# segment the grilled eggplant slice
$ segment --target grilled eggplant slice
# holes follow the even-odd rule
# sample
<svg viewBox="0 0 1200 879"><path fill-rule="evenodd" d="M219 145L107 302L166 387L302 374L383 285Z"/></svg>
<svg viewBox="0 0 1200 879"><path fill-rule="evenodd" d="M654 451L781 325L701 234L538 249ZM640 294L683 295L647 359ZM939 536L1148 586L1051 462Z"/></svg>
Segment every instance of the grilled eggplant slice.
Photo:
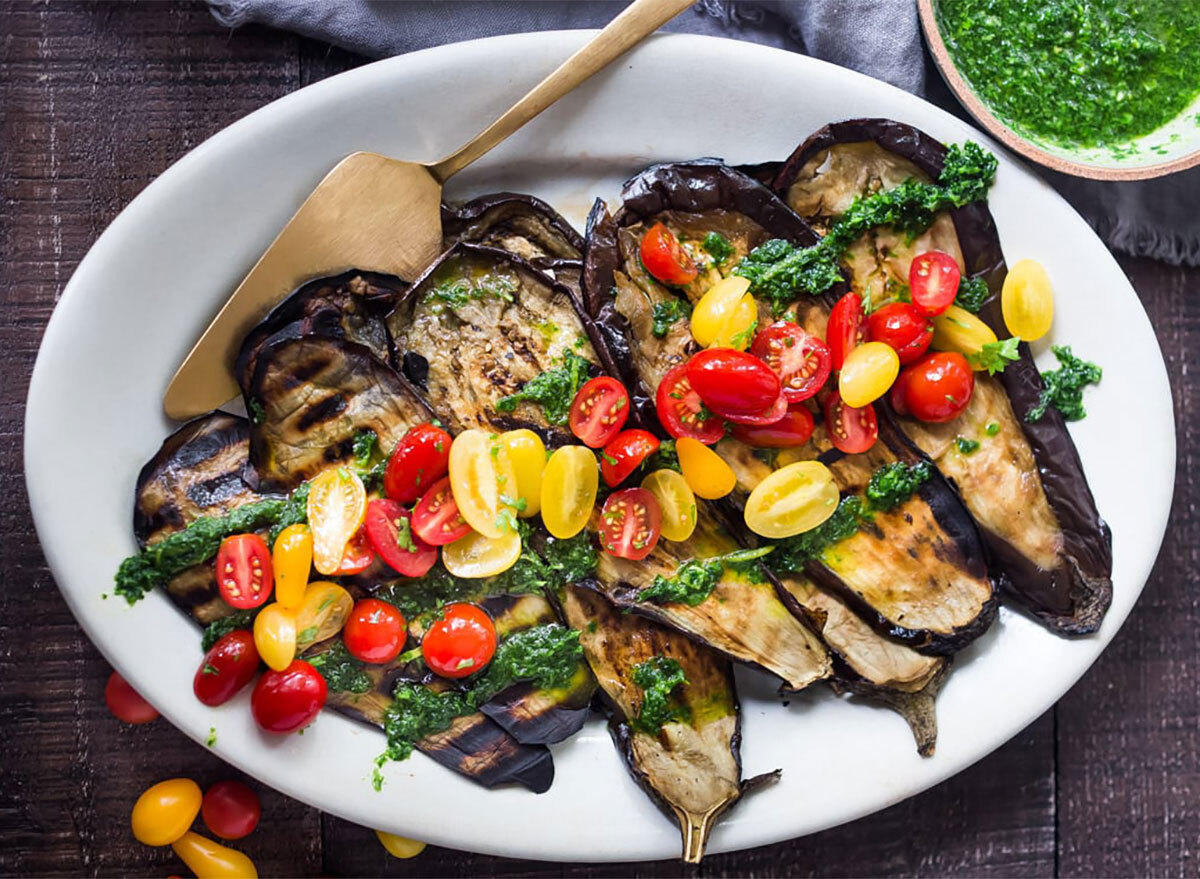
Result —
<svg viewBox="0 0 1200 879"><path fill-rule="evenodd" d="M966 412L950 424L934 425L894 416L904 437L932 459L944 475L953 482L982 531L990 554L990 566L1005 593L1048 627L1064 634L1079 635L1096 631L1111 601L1111 534L1097 510L1077 452L1060 414L1052 410L1035 423L1023 418L1037 401L1043 385L1026 344L1021 344L1021 357L997 377L976 372L976 390ZM821 229L862 193L895 186L911 176L927 182L940 174L946 152L944 145L911 126L884 119L860 119L826 126L803 143L785 163L773 185L795 210ZM845 262L856 288L870 290L875 302L886 300L895 286L906 281L912 257L924 250L938 248L958 258L967 275L985 280L992 295L979 314L1002 339L1008 336L998 302L1006 270L994 222L985 204L979 203L940 215L928 232L911 241L889 229L877 230L855 243ZM968 457L957 450L956 437L980 438L980 448ZM988 437L984 428L995 421L1000 432Z"/></svg>
<svg viewBox="0 0 1200 879"><path fill-rule="evenodd" d="M374 430L382 448L390 450L407 429L432 417L432 413L408 382L367 348L354 343L325 338L307 337L274 342L260 351L247 396L247 407L254 415L251 428L250 457L253 467L248 473L261 487L289 491L327 467L351 459L354 434L362 430Z"/></svg>
<svg viewBox="0 0 1200 879"><path fill-rule="evenodd" d="M547 203L531 195L504 192L481 196L459 206L443 204L442 211L443 240L446 250L459 241L485 245L505 250L543 269L557 260L579 261L583 248L583 239L571 225Z"/></svg>
<svg viewBox="0 0 1200 879"><path fill-rule="evenodd" d="M684 316L655 335L654 307L677 296L648 275L640 266L638 251L642 234L653 222L664 221L704 270L684 292L693 300L735 266L741 256L769 238L782 238L807 247L819 240L814 232L761 184L715 161L702 162L654 166L626 183L621 211L609 218L602 203L592 212L585 258L584 283L589 311L603 328L627 384L644 405L640 410L647 425L656 425L651 394L666 372L696 350ZM807 564L808 573L823 587L839 594L880 633L927 653L953 653L985 631L995 617L996 601L982 561L982 548L969 515L944 480L928 481L920 494L889 513L876 515L874 523ZM818 457L830 465L844 494L861 492L876 469L897 459L897 454L916 457L904 443L879 444L867 455L844 456L832 450L820 426L811 443L780 462ZM736 473L742 499L772 470L773 465L736 440L726 439L717 447ZM818 300L801 302L797 320L824 336L826 305ZM717 266L701 244L712 231L724 236L733 252ZM768 309L760 303L761 320L770 320Z"/></svg>

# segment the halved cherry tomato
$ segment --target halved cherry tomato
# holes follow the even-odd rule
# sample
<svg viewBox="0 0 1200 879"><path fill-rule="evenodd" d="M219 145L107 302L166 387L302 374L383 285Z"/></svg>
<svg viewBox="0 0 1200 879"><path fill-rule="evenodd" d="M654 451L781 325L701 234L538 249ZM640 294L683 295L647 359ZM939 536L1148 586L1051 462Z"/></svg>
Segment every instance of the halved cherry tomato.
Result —
<svg viewBox="0 0 1200 879"><path fill-rule="evenodd" d="M974 314L956 305L951 305L944 312L933 319L934 333L931 347L937 351L956 352L968 357L979 354L985 345L997 342L997 336L990 326ZM978 369L984 368L980 362Z"/></svg>
<svg viewBox="0 0 1200 879"><path fill-rule="evenodd" d="M505 432L499 436L499 443L505 446L516 473L517 483L515 490L508 493L516 498L517 517L530 518L540 511L540 487L547 460L545 445L540 436L531 430L523 428Z"/></svg>
<svg viewBox="0 0 1200 879"><path fill-rule="evenodd" d="M263 608L255 618L253 626L253 638L257 654L269 668L279 671L287 668L295 657L297 650L297 628L296 613L275 602Z"/></svg>
<svg viewBox="0 0 1200 879"><path fill-rule="evenodd" d="M784 417L788 408L788 402L781 392L774 402L763 411L750 414L731 414L727 416L727 420L735 424L762 425L772 424Z"/></svg>
<svg viewBox="0 0 1200 879"><path fill-rule="evenodd" d="M257 879L257 870L251 859L243 853L210 840L192 831L188 831L172 844L172 849L196 876L205 879Z"/></svg>
<svg viewBox="0 0 1200 879"><path fill-rule="evenodd" d="M845 404L838 392L834 391L826 401L824 407L826 429L830 441L834 447L848 454L862 453L870 449L875 443L878 437L878 422L874 407L870 404L860 408L851 407Z"/></svg>
<svg viewBox="0 0 1200 879"><path fill-rule="evenodd" d="M677 441L676 449L682 474L693 492L701 498L714 500L727 496L736 485L736 477L732 469L716 452L695 440L688 438L682 438Z"/></svg>
<svg viewBox="0 0 1200 879"><path fill-rule="evenodd" d="M299 605L311 571L312 561L312 534L307 524L299 523L284 528L275 540L272 552L272 565L275 584L275 600L285 607L294 608Z"/></svg>
<svg viewBox="0 0 1200 879"><path fill-rule="evenodd" d="M257 827L261 814L261 806L257 794L241 781L225 780L214 784L205 791L202 802L201 813L204 823L213 834L222 839L235 840L246 837Z"/></svg>
<svg viewBox="0 0 1200 879"><path fill-rule="evenodd" d="M692 387L688 374L687 364L683 363L672 368L664 377L657 390L656 397L656 409L660 421L668 433L674 438L691 437L709 446L724 437L724 427L722 419L707 409L699 395Z"/></svg>
<svg viewBox="0 0 1200 879"><path fill-rule="evenodd" d="M477 605L464 603L451 603L443 609L442 616L429 627L421 642L422 656L427 666L436 674L450 678L463 678L480 671L491 661L496 649L497 635L494 623L489 615Z"/></svg>
<svg viewBox="0 0 1200 879"><path fill-rule="evenodd" d="M778 321L759 331L749 352L764 361L779 377L783 394L789 403L800 402L813 396L824 386L832 368L832 357L829 347L818 337L808 333L793 321Z"/></svg>
<svg viewBox="0 0 1200 879"><path fill-rule="evenodd" d="M354 602L348 591L339 584L328 581L316 581L307 587L303 601L295 616L297 649L302 650L310 644L330 638L341 631L352 610Z"/></svg>
<svg viewBox="0 0 1200 879"><path fill-rule="evenodd" d="M201 809L202 799L201 789L193 780L186 778L173 778L156 783L141 794L133 806L130 822L134 838L146 845L159 846L174 843L186 833Z"/></svg>
<svg viewBox="0 0 1200 879"><path fill-rule="evenodd" d="M909 415L906 399L908 369L902 369L894 384L889 394L889 402L895 412L900 415L905 416Z"/></svg>
<svg viewBox="0 0 1200 879"><path fill-rule="evenodd" d="M735 275L723 279L709 288L693 308L689 325L692 336L701 347L725 347L743 349L749 347L750 331L757 319L757 306L754 299L748 292L750 284L747 279Z"/></svg>
<svg viewBox="0 0 1200 879"><path fill-rule="evenodd" d="M895 350L901 364L906 365L915 361L928 349L933 337L933 324L912 303L894 302L882 306L871 314L868 319L869 337L874 341L885 343Z"/></svg>
<svg viewBox="0 0 1200 879"><path fill-rule="evenodd" d="M961 272L954 258L942 251L927 251L915 257L909 268L909 286L912 303L922 315L931 317L940 314L954 302L961 281Z"/></svg>
<svg viewBox="0 0 1200 879"><path fill-rule="evenodd" d="M344 627L342 635L346 649L354 657L364 662L375 664L390 663L403 649L407 637L406 620L399 610L392 604L373 598L366 598L356 603Z"/></svg>
<svg viewBox="0 0 1200 879"><path fill-rule="evenodd" d="M848 292L835 304L830 313L826 333L826 341L830 350L832 370L840 370L846 356L853 348L867 340L867 328L864 317L861 298L855 292Z"/></svg>
<svg viewBox="0 0 1200 879"><path fill-rule="evenodd" d="M974 374L965 357L955 352L938 352L927 356L903 371L905 409L914 417L923 421L939 423L950 421L959 416L966 408L974 389Z"/></svg>
<svg viewBox="0 0 1200 879"><path fill-rule="evenodd" d="M541 515L547 530L556 538L567 539L582 531L591 515L598 490L598 471L594 453L581 446L563 446L553 452L545 468L541 490Z"/></svg>
<svg viewBox="0 0 1200 879"><path fill-rule="evenodd" d="M205 705L214 706L224 704L244 688L258 672L260 659L255 644L253 634L244 628L230 632L217 641L205 656L194 678L193 687L197 699Z"/></svg>
<svg viewBox="0 0 1200 879"><path fill-rule="evenodd" d="M733 437L750 446L761 448L786 448L802 446L810 440L814 427L814 419L807 406L801 403L790 406L784 416L780 420L768 425L757 425L735 424L732 430Z"/></svg>
<svg viewBox="0 0 1200 879"><path fill-rule="evenodd" d="M385 849L391 856L401 859L408 859L419 855L426 847L426 843L392 834L379 830L374 830L375 834Z"/></svg>
<svg viewBox="0 0 1200 879"><path fill-rule="evenodd" d="M438 557L438 548L426 543L412 531L409 510L398 501L378 498L369 502L363 529L371 545L387 565L400 574L407 577L421 577L433 567Z"/></svg>
<svg viewBox="0 0 1200 879"><path fill-rule="evenodd" d="M270 552L263 538L255 534L241 534L227 537L221 543L215 562L215 575L221 596L227 604L238 609L254 608L263 604L271 594L273 581Z"/></svg>
<svg viewBox="0 0 1200 879"><path fill-rule="evenodd" d="M651 493L658 502L661 513L661 534L663 538L673 541L683 541L691 536L697 524L697 507L695 495L685 479L679 472L668 469L659 469L648 475L642 482L641 487Z"/></svg>
<svg viewBox="0 0 1200 879"><path fill-rule="evenodd" d="M803 461L790 464L772 472L755 487L746 501L744 516L747 526L757 534L771 539L790 537L817 527L835 512L839 501L839 491L831 473L825 465L817 461Z"/></svg>
<svg viewBox="0 0 1200 879"><path fill-rule="evenodd" d="M434 484L421 498L414 509L411 519L412 531L426 543L435 546L441 546L454 542L470 532L470 526L460 514L451 490L449 478L447 477Z"/></svg>
<svg viewBox="0 0 1200 879"><path fill-rule="evenodd" d="M569 426L573 434L591 448L601 448L619 433L628 416L630 408L630 396L624 386L616 379L609 376L599 376L586 382L577 393L570 409Z"/></svg>
<svg viewBox="0 0 1200 879"><path fill-rule="evenodd" d="M323 677L310 663L298 659L291 662L283 671L269 670L262 675L255 687L251 699L251 712L259 727L268 732L279 734L292 733L302 728L312 721L325 703L328 688Z"/></svg>
<svg viewBox="0 0 1200 879"><path fill-rule="evenodd" d="M653 225L643 236L640 246L640 256L642 264L653 277L665 284L676 286L686 285L697 277L698 271L693 261L683 249L674 235L661 221Z"/></svg>
<svg viewBox="0 0 1200 879"><path fill-rule="evenodd" d="M383 479L384 492L389 499L405 503L411 503L421 496L428 488L448 472L448 462L452 439L446 431L429 423L422 423L411 428L400 439L388 460Z"/></svg>
<svg viewBox="0 0 1200 879"><path fill-rule="evenodd" d="M883 396L892 385L899 373L900 365L898 357L894 349L880 341L870 341L858 346L847 355L839 375L838 391L847 405L860 408Z"/></svg>
<svg viewBox="0 0 1200 879"><path fill-rule="evenodd" d="M1026 342L1034 341L1045 335L1052 325L1054 313L1054 297L1049 277L1040 263L1031 259L1022 259L1010 268L1004 280L1001 296L1002 315L1010 333Z"/></svg>
<svg viewBox="0 0 1200 879"><path fill-rule="evenodd" d="M639 429L624 430L603 448L601 455L600 473L608 487L616 487L636 469L647 457L655 452L661 445L659 439L647 431Z"/></svg>
<svg viewBox="0 0 1200 879"><path fill-rule="evenodd" d="M495 576L512 567L521 557L522 541L518 531L508 530L498 538L490 538L473 531L457 541L444 547L442 551L443 565L450 574L463 579L478 579Z"/></svg>
<svg viewBox="0 0 1200 879"><path fill-rule="evenodd" d="M367 498L365 488L360 477L347 467L332 467L320 473L310 481L306 508L308 521L313 539L313 563L318 572L325 575L337 573L349 542L360 528L365 515Z"/></svg>
<svg viewBox="0 0 1200 879"><path fill-rule="evenodd" d="M460 514L474 530L488 537L497 538L513 526L516 513L514 492L518 491L516 472L506 447L498 441L498 436L482 429L468 429L459 434L454 440L450 450L449 471L450 486Z"/></svg>
<svg viewBox="0 0 1200 879"><path fill-rule="evenodd" d="M107 681L104 694L107 707L114 716L125 723L140 724L151 722L159 717L159 712L127 683L117 672L113 671Z"/></svg>
<svg viewBox="0 0 1200 879"><path fill-rule="evenodd" d="M601 512L599 536L602 547L611 555L635 561L643 559L649 555L657 544L661 531L662 514L657 500L651 492L643 488L627 488L613 493L607 498Z"/></svg>
<svg viewBox="0 0 1200 879"><path fill-rule="evenodd" d="M725 348L701 350L687 361L687 375L692 387L708 407L722 417L759 415L774 405L781 395L780 377L765 363L749 353Z"/></svg>
<svg viewBox="0 0 1200 879"><path fill-rule="evenodd" d="M365 570L375 561L376 553L370 542L369 538L364 527L359 529L346 545L342 559L334 573L335 576L349 576L360 573Z"/></svg>

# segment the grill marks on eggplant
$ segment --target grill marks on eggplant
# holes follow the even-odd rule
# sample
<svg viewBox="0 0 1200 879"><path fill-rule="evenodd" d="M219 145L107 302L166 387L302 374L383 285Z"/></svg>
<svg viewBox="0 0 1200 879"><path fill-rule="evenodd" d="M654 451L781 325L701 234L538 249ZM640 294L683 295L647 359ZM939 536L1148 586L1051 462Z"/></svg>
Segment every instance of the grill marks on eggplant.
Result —
<svg viewBox="0 0 1200 879"><path fill-rule="evenodd" d="M993 572L1005 593L1050 628L1065 634L1085 634L1097 630L1111 601L1111 536L1097 509L1072 440L1061 417L1055 412L1030 425L1023 416L1037 400L1043 384L1025 344L1021 344L1021 357L996 378L977 373L975 395L965 414L948 425L928 425L892 415L906 440L933 460L941 472L954 483L983 533ZM774 183L797 211L819 225L845 208L855 196L883 187L892 187L911 175L927 181L940 173L945 154L944 146L913 127L886 120L867 119L834 124L817 132L795 151ZM993 295L979 315L1003 338L1008 335L997 299L1006 272L998 237L987 205L977 204L941 215L929 232L911 243L887 229L863 238L846 262L856 289L867 287L886 295L889 287L882 279L905 283L912 256L933 246L957 256L968 275L985 278ZM966 459L952 444L957 435L981 441L980 448ZM1001 426L995 437L985 436L984 427L993 422ZM875 265L861 254L875 253Z"/></svg>

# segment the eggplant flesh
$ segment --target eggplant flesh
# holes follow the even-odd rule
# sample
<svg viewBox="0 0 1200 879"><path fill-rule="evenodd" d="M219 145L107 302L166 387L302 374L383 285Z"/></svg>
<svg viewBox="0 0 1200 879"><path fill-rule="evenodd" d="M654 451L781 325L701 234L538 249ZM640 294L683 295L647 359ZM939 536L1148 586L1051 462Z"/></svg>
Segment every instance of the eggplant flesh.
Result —
<svg viewBox="0 0 1200 879"><path fill-rule="evenodd" d="M674 818L681 828L684 862L699 864L711 829L723 813L740 799L746 787L741 778L739 714L730 664L712 650L645 619L621 613L600 594L585 586L569 585L559 593L566 622L581 632L580 641L610 711L610 730L633 778L668 816ZM632 680L633 668L654 656L666 656L680 663L687 681L678 698L690 711L690 719L666 723L657 736L634 728L632 721L640 713L642 693Z"/></svg>
<svg viewBox="0 0 1200 879"><path fill-rule="evenodd" d="M506 192L481 196L461 205L442 205L443 242L445 250L460 241L500 248L544 268L560 260L578 261L584 245L581 235L566 220L544 201L529 195Z"/></svg>
<svg viewBox="0 0 1200 879"><path fill-rule="evenodd" d="M1111 536L1097 509L1075 448L1060 414L1052 410L1036 423L1023 420L1040 395L1042 381L1025 343L1020 358L997 377L976 372L976 390L965 413L953 422L934 426L887 412L911 446L928 456L954 485L982 531L993 573L1005 594L1054 631L1074 635L1096 631L1111 601ZM940 173L946 148L915 128L888 120L855 120L826 127L809 138L786 162L774 186L798 212L822 228L860 194L894 186L910 176L928 182ZM985 279L992 294L979 315L1002 339L1008 336L998 302L1006 270L996 228L986 205L976 204L940 215L929 231L911 242L889 229L877 230L856 241L845 263L856 289L870 290L876 304L894 296L891 291L906 280L912 257L927 249L940 249L955 256L965 274ZM954 442L960 436L980 441L977 451L965 456ZM985 431L991 423L999 426L993 437Z"/></svg>

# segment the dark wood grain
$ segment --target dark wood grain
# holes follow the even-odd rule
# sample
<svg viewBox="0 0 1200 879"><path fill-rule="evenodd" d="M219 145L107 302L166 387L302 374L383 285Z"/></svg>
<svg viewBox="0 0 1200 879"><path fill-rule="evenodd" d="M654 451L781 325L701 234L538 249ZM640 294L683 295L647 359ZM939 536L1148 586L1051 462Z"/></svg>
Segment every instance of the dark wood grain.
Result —
<svg viewBox="0 0 1200 879"><path fill-rule="evenodd" d="M162 721L138 729L118 724L103 706L102 692L109 670L75 623L52 582L33 533L22 478L21 426L28 378L46 320L75 265L108 222L153 178L195 145L242 115L303 85L364 62L360 58L290 35L251 27L230 34L217 26L202 5L0 2L0 369L0 475L6 490L0 513L0 808L0 875L161 875L179 868L170 852L137 845L128 829L128 810L142 789L165 776L188 775L204 783L239 774ZM503 860L432 848L410 862L388 858L369 830L321 814L256 784L264 804L263 828L241 843L264 875L531 876L930 876L1193 875L1200 830L1196 650L1200 619L1196 597L1200 525L1194 464L1200 446L1195 351L1200 350L1200 274L1143 262L1124 263L1158 326L1176 394L1180 459L1173 523L1144 600L1103 659L1059 706L980 764L921 796L849 825L789 843L709 858L698 870L674 864L579 865Z"/></svg>

